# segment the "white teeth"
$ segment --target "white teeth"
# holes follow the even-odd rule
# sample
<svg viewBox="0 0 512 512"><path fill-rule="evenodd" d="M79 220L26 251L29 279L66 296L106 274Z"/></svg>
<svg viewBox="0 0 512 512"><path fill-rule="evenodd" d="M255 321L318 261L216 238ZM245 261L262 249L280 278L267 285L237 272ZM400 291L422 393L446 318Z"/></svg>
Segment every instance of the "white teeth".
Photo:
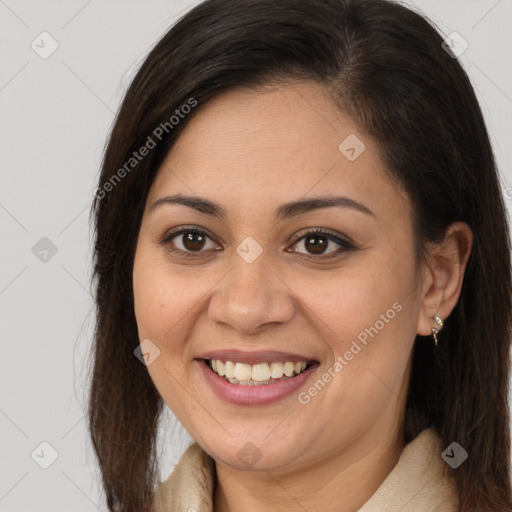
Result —
<svg viewBox="0 0 512 512"><path fill-rule="evenodd" d="M281 379L291 378L303 372L307 366L307 362L285 362L261 363L254 365L229 361L224 362L220 360L210 360L210 365L213 371L219 375L224 376L230 382L235 384L250 385L256 385L273 383Z"/></svg>
<svg viewBox="0 0 512 512"><path fill-rule="evenodd" d="M230 361L226 361L225 366L225 374L226 378L230 379L235 378L235 363L234 363Z"/></svg>
<svg viewBox="0 0 512 512"><path fill-rule="evenodd" d="M278 382L282 379L271 379L267 381L263 381L259 382L253 380L237 381L239 380L232 378L234 379L227 379L230 383L235 384L252 386L256 386L272 384L273 383ZM283 377L282 380L289 379L293 378L291 377Z"/></svg>
<svg viewBox="0 0 512 512"><path fill-rule="evenodd" d="M269 367L267 363L260 363L262 364L253 365L252 368L252 380L259 382L264 381L266 381L270 379L270 371Z"/></svg>
<svg viewBox="0 0 512 512"><path fill-rule="evenodd" d="M283 369L284 373L286 376L290 376L294 373L295 367L294 363L292 362L286 362L285 364L284 362Z"/></svg>
<svg viewBox="0 0 512 512"><path fill-rule="evenodd" d="M271 363L270 368L270 376L275 379L278 379L282 377L284 373L282 363Z"/></svg>
<svg viewBox="0 0 512 512"><path fill-rule="evenodd" d="M243 363L236 363L234 372L234 376L238 381L249 380L252 378L252 369L251 365Z"/></svg>

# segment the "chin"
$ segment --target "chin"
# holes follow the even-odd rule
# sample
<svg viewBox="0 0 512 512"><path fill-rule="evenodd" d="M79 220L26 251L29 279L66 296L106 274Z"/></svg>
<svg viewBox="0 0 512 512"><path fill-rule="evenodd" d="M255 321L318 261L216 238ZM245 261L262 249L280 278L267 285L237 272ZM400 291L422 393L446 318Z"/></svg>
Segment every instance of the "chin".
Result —
<svg viewBox="0 0 512 512"><path fill-rule="evenodd" d="M254 431L244 436L239 436L231 439L227 433L225 439L220 444L218 439L212 439L202 438L208 442L203 445L206 451L218 462L237 470L254 471L267 471L274 470L293 463L300 454L295 452L297 449L297 443L291 442L290 439L279 444L264 439L270 430L266 430L261 436L256 436Z"/></svg>

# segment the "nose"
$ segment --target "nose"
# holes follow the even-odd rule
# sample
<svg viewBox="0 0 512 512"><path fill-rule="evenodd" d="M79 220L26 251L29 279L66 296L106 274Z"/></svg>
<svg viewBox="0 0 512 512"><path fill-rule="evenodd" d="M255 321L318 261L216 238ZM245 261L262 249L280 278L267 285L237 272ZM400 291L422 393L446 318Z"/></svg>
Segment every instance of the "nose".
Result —
<svg viewBox="0 0 512 512"><path fill-rule="evenodd" d="M287 323L295 316L295 309L294 300L290 289L267 264L262 256L251 263L247 263L241 258L234 256L240 261L235 261L234 267L219 284L219 288L212 295L208 310L209 318L215 322L229 327L240 333L254 334L273 326Z"/></svg>

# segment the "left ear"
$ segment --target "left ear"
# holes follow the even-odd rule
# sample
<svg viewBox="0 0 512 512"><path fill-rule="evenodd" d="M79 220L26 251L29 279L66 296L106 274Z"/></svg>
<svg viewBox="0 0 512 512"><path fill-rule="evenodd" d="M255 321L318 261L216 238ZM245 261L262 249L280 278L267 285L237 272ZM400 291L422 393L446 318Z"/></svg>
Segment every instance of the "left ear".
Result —
<svg viewBox="0 0 512 512"><path fill-rule="evenodd" d="M438 327L432 317L437 313L443 321L449 316L456 305L460 296L466 265L471 252L473 241L473 234L468 224L459 221L448 225L443 242L432 244L429 250L428 264L422 293L420 314L418 319L417 334L427 336L432 334L432 327Z"/></svg>

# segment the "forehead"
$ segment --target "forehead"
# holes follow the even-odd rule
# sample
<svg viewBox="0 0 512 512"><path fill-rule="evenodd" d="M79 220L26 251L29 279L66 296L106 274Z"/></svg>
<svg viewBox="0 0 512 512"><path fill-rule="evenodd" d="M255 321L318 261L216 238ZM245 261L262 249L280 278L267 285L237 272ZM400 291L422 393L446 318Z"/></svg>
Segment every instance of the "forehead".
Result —
<svg viewBox="0 0 512 512"><path fill-rule="evenodd" d="M276 208L283 203L310 196L342 194L359 201L372 204L372 209L391 212L401 205L396 202L406 200L385 171L376 142L362 132L357 125L337 109L323 86L309 81L248 89L233 89L195 108L194 116L185 127L161 166L153 184L148 202L166 194L182 193L187 195L196 194L213 200L240 214L254 215L271 205Z"/></svg>

